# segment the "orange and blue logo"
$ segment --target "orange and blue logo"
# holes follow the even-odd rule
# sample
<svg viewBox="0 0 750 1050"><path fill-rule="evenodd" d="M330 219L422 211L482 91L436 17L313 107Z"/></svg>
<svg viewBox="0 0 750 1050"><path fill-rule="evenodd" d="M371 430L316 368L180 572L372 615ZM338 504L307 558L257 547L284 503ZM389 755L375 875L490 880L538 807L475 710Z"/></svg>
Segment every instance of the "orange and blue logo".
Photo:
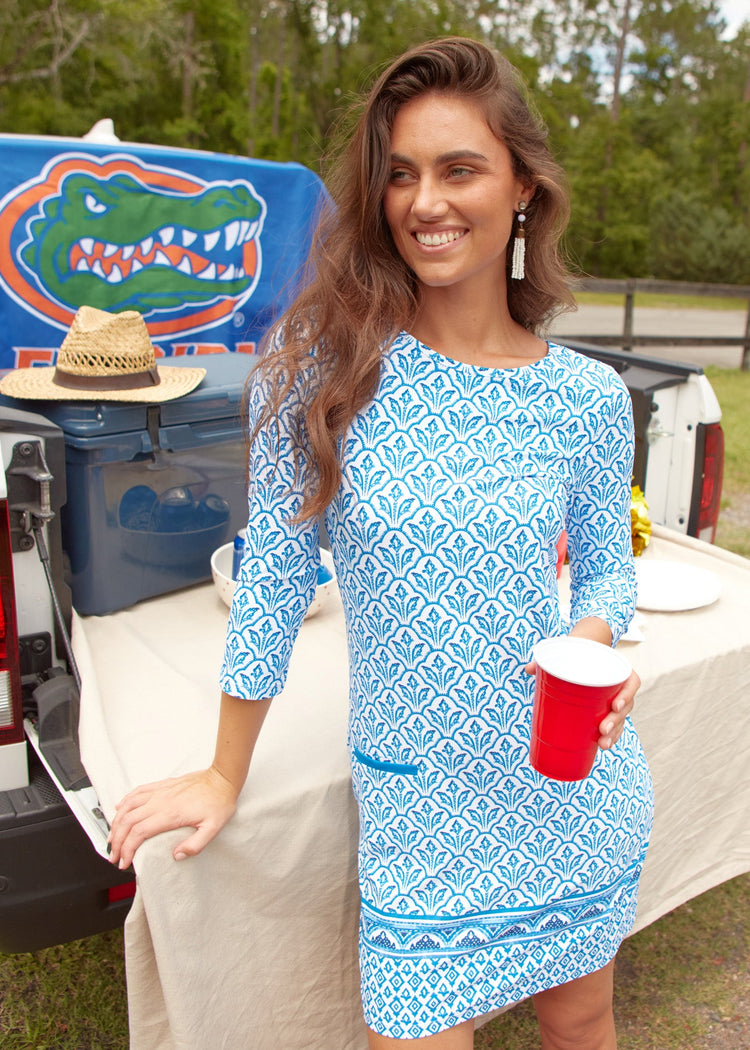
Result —
<svg viewBox="0 0 750 1050"><path fill-rule="evenodd" d="M154 165L130 154L97 155L69 151L55 155L38 175L13 188L0 203L0 286L25 312L59 329L67 331L79 306L86 304L115 312L131 309L142 313L154 340L178 338L228 319L252 296L262 271L261 236L267 208L264 200L248 180L205 181L192 174L166 166Z"/></svg>

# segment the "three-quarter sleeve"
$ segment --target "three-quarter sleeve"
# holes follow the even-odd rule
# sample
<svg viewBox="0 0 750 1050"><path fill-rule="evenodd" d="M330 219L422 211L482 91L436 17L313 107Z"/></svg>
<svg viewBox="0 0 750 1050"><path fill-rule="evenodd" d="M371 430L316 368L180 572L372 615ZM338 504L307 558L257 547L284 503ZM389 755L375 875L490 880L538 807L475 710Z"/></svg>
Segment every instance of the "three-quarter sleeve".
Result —
<svg viewBox="0 0 750 1050"><path fill-rule="evenodd" d="M571 579L571 625L588 616L598 617L609 623L614 645L627 629L635 609L636 587L631 535L630 513L634 442L632 403L626 386L612 369L599 365L597 369L601 383L601 399L586 412L585 424L590 437L574 464L567 523Z"/></svg>
<svg viewBox="0 0 750 1050"><path fill-rule="evenodd" d="M225 693L248 700L271 698L283 690L293 645L316 588L319 559L319 533L317 520L294 521L303 503L303 488L308 465L299 453L304 437L303 410L298 390L293 387L283 401L279 416L254 435L249 451L248 488L248 521L245 547L230 613L220 683ZM249 429L252 436L266 395L266 380L253 377L249 394Z"/></svg>

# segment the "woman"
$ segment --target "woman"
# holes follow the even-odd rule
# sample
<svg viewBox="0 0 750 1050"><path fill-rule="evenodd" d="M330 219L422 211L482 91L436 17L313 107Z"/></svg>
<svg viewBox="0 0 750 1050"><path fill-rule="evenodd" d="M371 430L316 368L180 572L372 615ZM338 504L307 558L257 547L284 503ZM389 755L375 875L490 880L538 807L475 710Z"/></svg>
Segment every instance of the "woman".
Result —
<svg viewBox="0 0 750 1050"><path fill-rule="evenodd" d="M250 529L228 630L217 754L209 770L133 791L119 806L111 836L113 861L127 866L143 839L172 827L196 828L175 850L177 860L200 851L232 815L270 699L283 688L290 648L315 587L321 514L330 536L347 619L351 669L350 741L354 789L360 812L360 958L363 1002L370 1049L469 1050L475 1016L533 995L544 1047L610 1050L616 1046L612 1008L613 957L631 924L652 809L649 772L628 716L639 681L632 674L600 726L599 756L589 778L572 784L545 779L528 762L534 643L565 631L555 592L556 543L567 529L573 594L570 633L611 646L625 630L635 605L629 518L632 434L629 394L612 370L539 338L538 327L569 299L556 247L568 212L560 176L512 67L476 41L453 38L418 46L394 63L375 83L331 188L337 211L322 221L313 257L313 279L274 332L274 347L251 390Z"/></svg>

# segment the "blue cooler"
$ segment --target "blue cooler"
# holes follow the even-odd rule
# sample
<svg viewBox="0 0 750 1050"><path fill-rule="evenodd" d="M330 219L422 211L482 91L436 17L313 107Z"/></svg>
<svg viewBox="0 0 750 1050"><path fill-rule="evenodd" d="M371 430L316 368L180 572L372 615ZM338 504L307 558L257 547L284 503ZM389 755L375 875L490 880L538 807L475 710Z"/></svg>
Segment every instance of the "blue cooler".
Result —
<svg viewBox="0 0 750 1050"><path fill-rule="evenodd" d="M243 421L243 396L246 379L259 358L241 353L222 353L213 355L169 357L168 366L203 367L208 371L199 387L184 397L158 404L72 401L68 402L1 400L48 417L64 431L68 503L61 510L62 537L74 607L80 614L105 614L210 578L210 555L247 524L247 459Z"/></svg>

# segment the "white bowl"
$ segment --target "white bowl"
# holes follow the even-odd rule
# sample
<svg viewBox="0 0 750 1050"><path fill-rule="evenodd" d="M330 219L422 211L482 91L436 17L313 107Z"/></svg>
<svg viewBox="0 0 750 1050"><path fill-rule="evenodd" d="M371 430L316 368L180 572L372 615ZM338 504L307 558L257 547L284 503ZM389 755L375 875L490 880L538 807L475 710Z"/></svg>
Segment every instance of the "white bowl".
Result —
<svg viewBox="0 0 750 1050"><path fill-rule="evenodd" d="M231 605L236 583L232 578L233 548L233 541L218 548L213 553L210 560L211 572L215 587L220 598L227 606Z"/></svg>
<svg viewBox="0 0 750 1050"><path fill-rule="evenodd" d="M233 543L229 543L215 550L211 558L211 572L215 587L220 598L227 606L231 606L236 582L232 579ZM320 553L321 564L331 575L331 579L317 586L305 618L312 616L321 610L336 581L336 574L332 556L329 550L321 548Z"/></svg>

